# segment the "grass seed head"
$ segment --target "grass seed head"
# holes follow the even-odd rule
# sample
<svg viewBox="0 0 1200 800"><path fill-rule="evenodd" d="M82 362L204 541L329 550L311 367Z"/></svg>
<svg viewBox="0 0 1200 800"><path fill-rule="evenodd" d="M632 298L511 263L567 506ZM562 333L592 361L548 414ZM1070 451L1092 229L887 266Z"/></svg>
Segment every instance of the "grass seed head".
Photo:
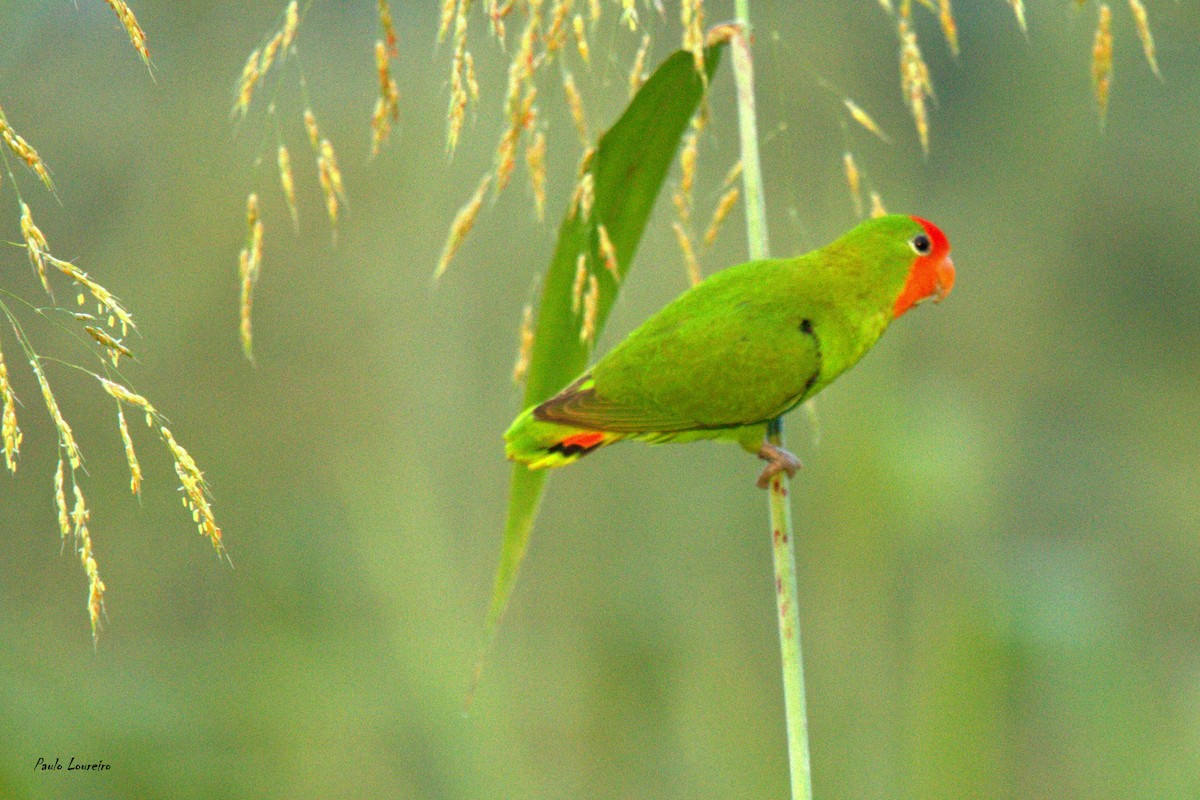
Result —
<svg viewBox="0 0 1200 800"><path fill-rule="evenodd" d="M576 14L573 20L573 28L577 49L580 56L584 63L590 66L590 48L587 37L584 20L581 14Z"/></svg>
<svg viewBox="0 0 1200 800"><path fill-rule="evenodd" d="M52 294L48 280L46 267L48 252L48 245L43 234L33 221L29 207L22 200L20 224L28 255L31 263L34 267L47 294Z"/></svg>
<svg viewBox="0 0 1200 800"><path fill-rule="evenodd" d="M441 256L434 272L434 281L438 280L444 273L468 234L473 227L492 179L492 174L485 174L481 180L474 195L458 212L452 224Z"/></svg>
<svg viewBox="0 0 1200 800"><path fill-rule="evenodd" d="M118 403L118 424L123 443L128 466L130 473L130 490L135 495L139 495L143 476L141 469L121 406Z"/></svg>
<svg viewBox="0 0 1200 800"><path fill-rule="evenodd" d="M703 237L704 244L710 248L715 241L724 222L735 206L740 196L740 189L736 186L732 186L725 191L715 208L709 225Z"/></svg>
<svg viewBox="0 0 1200 800"><path fill-rule="evenodd" d="M690 285L694 286L701 282L701 272L689 234L680 222L672 222L672 228L674 232L683 257Z"/></svg>
<svg viewBox="0 0 1200 800"><path fill-rule="evenodd" d="M851 152L845 151L843 155L843 165L855 212L856 217L861 219L863 214L863 204L861 192L861 176L854 158Z"/></svg>
<svg viewBox="0 0 1200 800"><path fill-rule="evenodd" d="M880 194L876 191L871 191L870 196L870 203L871 207L870 214L871 218L876 218L886 216L888 212L884 206Z"/></svg>
<svg viewBox="0 0 1200 800"><path fill-rule="evenodd" d="M61 538L65 538L71 534L70 518L65 495L65 484L64 463L60 455L58 460L54 483L55 502Z"/></svg>
<svg viewBox="0 0 1200 800"><path fill-rule="evenodd" d="M518 385L522 383L528 371L534 342L533 312L532 303L527 303L522 312L522 319L519 330L519 349L512 375L513 382Z"/></svg>
<svg viewBox="0 0 1200 800"><path fill-rule="evenodd" d="M218 553L223 551L220 528L217 526L208 496L207 484L195 461L185 449L177 443L169 429L160 425L160 433L174 460L176 471L185 494L184 503L191 511L201 534L209 538Z"/></svg>
<svg viewBox="0 0 1200 800"><path fill-rule="evenodd" d="M1012 8L1020 29L1023 33L1027 33L1027 25L1023 0L1007 0Z"/></svg>
<svg viewBox="0 0 1200 800"><path fill-rule="evenodd" d="M636 7L636 0L621 0L622 9L621 22L629 27L629 31L636 31L638 26L638 13Z"/></svg>
<svg viewBox="0 0 1200 800"><path fill-rule="evenodd" d="M111 396L121 402L129 404L142 409L150 415L157 415L157 411L145 397L132 391L128 387L102 377L97 376L104 390Z"/></svg>
<svg viewBox="0 0 1200 800"><path fill-rule="evenodd" d="M575 274L572 289L572 312L578 313L582 304L584 290L587 280L588 275L587 262L587 256L586 252L580 252L577 257Z"/></svg>
<svg viewBox="0 0 1200 800"><path fill-rule="evenodd" d="M388 0L379 0L378 4L381 29L382 29L387 47L388 53L393 57L398 56L398 40Z"/></svg>
<svg viewBox="0 0 1200 800"><path fill-rule="evenodd" d="M285 51L290 48L295 38L298 29L299 21L298 4L297 0L291 0L285 10L285 19L282 31L282 46Z"/></svg>
<svg viewBox="0 0 1200 800"><path fill-rule="evenodd" d="M1101 122L1106 118L1112 74L1112 56L1113 38L1111 30L1111 10L1107 4L1102 3L1099 8L1099 14L1093 49L1092 72L1093 84L1098 104Z"/></svg>
<svg viewBox="0 0 1200 800"><path fill-rule="evenodd" d="M0 135L13 153L23 161L39 178L49 191L54 192L54 185L51 179L48 168L35 149L31 146L9 125L2 108L0 108Z"/></svg>
<svg viewBox="0 0 1200 800"><path fill-rule="evenodd" d="M604 261L606 269L609 271L615 281L619 283L621 279L621 274L617 255L607 229L605 225L601 223L597 226L599 250Z"/></svg>
<svg viewBox="0 0 1200 800"><path fill-rule="evenodd" d="M239 80L238 96L233 109L232 113L240 114L244 117L247 113L253 96L254 89L261 75L260 67L261 52L258 48L250 53L245 64Z"/></svg>
<svg viewBox="0 0 1200 800"><path fill-rule="evenodd" d="M900 64L902 93L913 115L923 152L928 156L929 144L929 128L926 104L926 100L934 95L928 68L922 56L915 31L911 27L906 16L902 13L897 27L901 45Z"/></svg>
<svg viewBox="0 0 1200 800"><path fill-rule="evenodd" d="M538 131L526 147L526 162L530 179L531 189L534 195L536 216L539 221L543 221L545 216L546 192L545 188L546 176L546 165L545 161L547 144L545 135L542 131Z"/></svg>
<svg viewBox="0 0 1200 800"><path fill-rule="evenodd" d="M148 67L150 64L150 56L146 44L146 36L129 6L122 0L106 0L107 4L112 8L128 35L132 44Z"/></svg>
<svg viewBox="0 0 1200 800"><path fill-rule="evenodd" d="M71 428L63 416L52 391L38 357L34 356L30 360L31 367L38 381L46 407L54 422L59 438L60 449L66 454L73 472L82 465L82 457Z"/></svg>
<svg viewBox="0 0 1200 800"><path fill-rule="evenodd" d="M11 473L15 473L17 466L17 460L23 438L23 434L18 425L15 408L16 404L16 398L9 381L7 367L2 354L0 354L0 394L3 400L3 410L0 416L0 436L3 440L3 447L6 465Z"/></svg>
<svg viewBox="0 0 1200 800"><path fill-rule="evenodd" d="M594 274L588 274L587 290L583 298L583 317L580 332L580 341L590 348L594 343L598 314L600 290L598 280Z"/></svg>
<svg viewBox="0 0 1200 800"><path fill-rule="evenodd" d="M290 153L285 145L280 144L277 155L277 162L281 186L289 212L293 222L294 230L299 231L298 208L295 187L294 176L291 164Z"/></svg>
<svg viewBox="0 0 1200 800"><path fill-rule="evenodd" d="M563 88L572 117L573 122L583 146L587 147L591 141L590 133L582 98L570 71L563 71Z"/></svg>
<svg viewBox="0 0 1200 800"><path fill-rule="evenodd" d="M312 147L314 151L319 150L321 136L315 115L310 108L306 108L303 113L303 119L306 131Z"/></svg>
<svg viewBox="0 0 1200 800"><path fill-rule="evenodd" d="M890 144L890 140L870 115L851 99L845 96L843 103L850 114L853 120L866 130L878 137L882 141Z"/></svg>
<svg viewBox="0 0 1200 800"><path fill-rule="evenodd" d="M631 100L634 97L646 79L645 69L646 61L651 42L651 38L649 34L643 36L641 45L635 56L634 62L629 75L629 94Z"/></svg>
<svg viewBox="0 0 1200 800"><path fill-rule="evenodd" d="M1146 60L1154 74L1161 79L1161 75L1157 62L1155 45L1148 19L1148 14L1145 6L1141 0L1129 0L1130 9L1134 19L1136 29L1142 44Z"/></svg>

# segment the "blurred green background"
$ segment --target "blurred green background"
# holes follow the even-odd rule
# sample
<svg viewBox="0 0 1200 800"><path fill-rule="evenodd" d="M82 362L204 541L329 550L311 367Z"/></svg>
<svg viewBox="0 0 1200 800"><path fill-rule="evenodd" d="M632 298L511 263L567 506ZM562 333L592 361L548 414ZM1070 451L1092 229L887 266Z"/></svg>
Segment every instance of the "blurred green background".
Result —
<svg viewBox="0 0 1200 800"><path fill-rule="evenodd" d="M285 3L136 3L156 67L152 81L104 3L0 2L0 107L54 169L60 203L21 171L19 184L56 256L75 260L123 299L140 323L129 374L208 473L233 566L218 561L180 509L170 457L139 425L134 430L147 480L142 501L132 500L110 400L78 372L51 363L50 379L85 451L95 550L107 588L108 621L93 652L85 608L86 579L55 526L53 430L9 330L1 332L27 432L17 477L0 477L0 798L765 798L788 794L766 499L752 484L760 466L734 447L621 445L553 476L520 583L469 717L460 713L499 548L508 477L499 437L520 403L510 379L519 316L547 262L580 150L550 68L539 101L551 143L548 224L536 223L522 167L436 287L429 281L450 221L492 159L508 62L473 11L471 39L484 97L452 162L443 154L450 47L434 47L438 3L392 3L400 37L401 122L384 154L367 159L374 96L375 2L313 4L273 97L300 187L301 233L293 235L273 167L277 124L263 115L269 84L244 123L230 123L235 79ZM1124 3L1114 4L1115 72L1107 128L1100 130L1089 80L1095 5L1031 1L1027 39L1004 2L956 3L963 55L951 59L932 15L914 9L937 94L930 157L924 161L898 90L895 26L874 2L759 2L753 3L773 249L780 256L826 243L855 222L840 161L849 146L890 209L933 218L952 240L959 283L947 303L908 315L861 365L818 399L819 433L798 413L788 436L807 466L793 486L816 794L818 798L1194 798L1200 796L1200 160L1200 15L1193 0L1149 2L1164 80L1150 74ZM687 285L663 200L600 346L605 349ZM572 60L595 129L616 119L638 37L617 30L609 1L589 69ZM263 197L267 252L255 304L257 368L245 364L238 345L236 263L249 190ZM301 125L300 64L315 113L339 151L351 205L332 248ZM699 215L706 216L737 153L728 64L713 85L713 125L700 144ZM10 246L3 258L4 290L42 303L24 253ZM744 259L740 212L703 262L707 272ZM32 316L27 329L44 353L88 364L83 351ZM678 39L674 0L667 23L642 5L657 64ZM894 141L889 147L844 120L843 93L870 110ZM109 762L104 774L37 772L36 758ZM21 240L9 176L0 189L6 241ZM732 4L709 1L709 21L731 18Z"/></svg>

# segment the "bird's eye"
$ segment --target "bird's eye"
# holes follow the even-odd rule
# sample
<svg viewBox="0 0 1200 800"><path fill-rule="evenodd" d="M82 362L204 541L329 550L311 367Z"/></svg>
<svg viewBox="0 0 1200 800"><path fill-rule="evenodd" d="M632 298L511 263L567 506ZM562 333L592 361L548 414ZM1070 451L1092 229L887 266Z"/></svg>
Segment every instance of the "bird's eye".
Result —
<svg viewBox="0 0 1200 800"><path fill-rule="evenodd" d="M931 252L932 246L930 238L926 234L922 233L913 237L910 241L910 245L917 254L922 256L927 255Z"/></svg>

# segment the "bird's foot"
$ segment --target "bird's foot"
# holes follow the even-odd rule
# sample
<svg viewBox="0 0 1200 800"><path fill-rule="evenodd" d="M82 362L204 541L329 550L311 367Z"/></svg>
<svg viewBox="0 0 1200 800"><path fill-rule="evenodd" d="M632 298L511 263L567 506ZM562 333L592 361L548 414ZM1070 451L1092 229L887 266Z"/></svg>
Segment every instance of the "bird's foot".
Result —
<svg viewBox="0 0 1200 800"><path fill-rule="evenodd" d="M789 478L794 476L802 464L798 458L785 449L764 441L757 454L760 459L768 462L757 480L757 486L762 489L767 489L772 478L782 472L786 472Z"/></svg>

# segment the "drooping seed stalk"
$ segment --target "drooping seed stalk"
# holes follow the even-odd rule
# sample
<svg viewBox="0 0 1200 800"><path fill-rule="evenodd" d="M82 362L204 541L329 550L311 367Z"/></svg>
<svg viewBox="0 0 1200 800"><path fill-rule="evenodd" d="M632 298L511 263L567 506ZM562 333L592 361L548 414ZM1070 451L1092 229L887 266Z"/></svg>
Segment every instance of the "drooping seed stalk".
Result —
<svg viewBox="0 0 1200 800"><path fill-rule="evenodd" d="M794 541L786 473L779 473L770 481L769 498L781 655L792 800L812 800L812 790L798 605ZM753 78L753 63L750 50L749 0L736 0L736 15L741 30L731 40L732 60L736 86L749 253L751 259L767 258L770 250L767 231L765 198L759 152ZM774 445L783 447L782 419L775 419L768 425L768 439Z"/></svg>

